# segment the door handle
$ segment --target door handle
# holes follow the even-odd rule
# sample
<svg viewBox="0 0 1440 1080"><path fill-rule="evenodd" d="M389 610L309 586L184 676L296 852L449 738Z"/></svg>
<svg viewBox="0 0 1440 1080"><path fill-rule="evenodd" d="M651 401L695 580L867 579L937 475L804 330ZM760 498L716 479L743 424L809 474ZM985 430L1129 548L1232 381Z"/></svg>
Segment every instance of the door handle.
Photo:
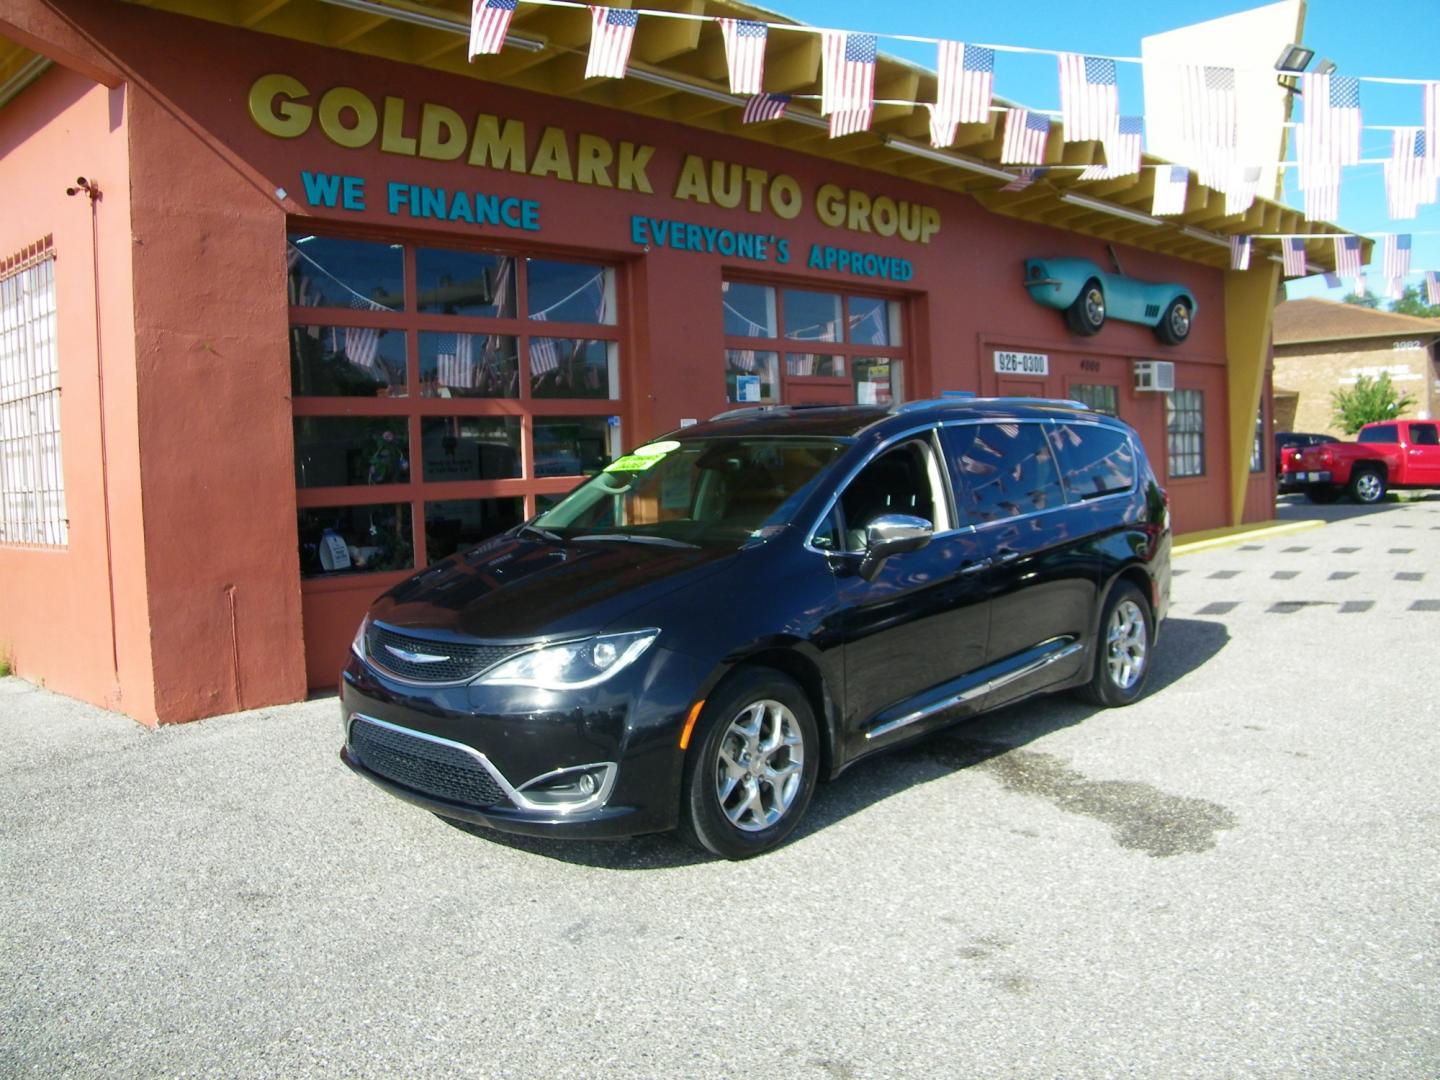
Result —
<svg viewBox="0 0 1440 1080"><path fill-rule="evenodd" d="M992 562L988 559L983 559L969 563L961 567L959 571L960 575L969 575L977 573L989 568Z"/></svg>
<svg viewBox="0 0 1440 1080"><path fill-rule="evenodd" d="M995 565L1004 565L1013 562L1021 557L1021 552L1006 548L1002 548L997 551L993 561Z"/></svg>

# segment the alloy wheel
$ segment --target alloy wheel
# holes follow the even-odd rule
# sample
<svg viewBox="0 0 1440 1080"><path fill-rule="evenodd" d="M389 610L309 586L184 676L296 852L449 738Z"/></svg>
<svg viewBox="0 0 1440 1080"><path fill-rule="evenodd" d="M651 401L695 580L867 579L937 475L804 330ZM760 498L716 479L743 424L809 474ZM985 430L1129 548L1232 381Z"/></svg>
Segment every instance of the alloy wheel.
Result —
<svg viewBox="0 0 1440 1080"><path fill-rule="evenodd" d="M715 792L722 811L733 826L745 832L757 832L773 826L787 813L801 788L805 748L800 726L793 713L782 703L766 699L747 705L730 723L720 742L715 768Z"/></svg>
<svg viewBox="0 0 1440 1080"><path fill-rule="evenodd" d="M1099 326L1104 322L1106 314L1104 295L1099 288L1092 288L1086 292L1084 301L1086 316L1091 325Z"/></svg>
<svg viewBox="0 0 1440 1080"><path fill-rule="evenodd" d="M1135 600L1125 599L1114 608L1106 633L1108 673L1112 682L1120 690L1128 690L1135 686L1143 674L1147 660L1148 638L1145 615Z"/></svg>
<svg viewBox="0 0 1440 1080"><path fill-rule="evenodd" d="M1172 308L1170 316L1170 327L1173 335L1178 339L1184 339L1188 334L1191 320L1189 308L1182 303L1177 303Z"/></svg>
<svg viewBox="0 0 1440 1080"><path fill-rule="evenodd" d="M1378 500L1382 491L1381 482L1377 474L1373 472L1366 472L1355 479L1356 494L1361 501L1368 503Z"/></svg>

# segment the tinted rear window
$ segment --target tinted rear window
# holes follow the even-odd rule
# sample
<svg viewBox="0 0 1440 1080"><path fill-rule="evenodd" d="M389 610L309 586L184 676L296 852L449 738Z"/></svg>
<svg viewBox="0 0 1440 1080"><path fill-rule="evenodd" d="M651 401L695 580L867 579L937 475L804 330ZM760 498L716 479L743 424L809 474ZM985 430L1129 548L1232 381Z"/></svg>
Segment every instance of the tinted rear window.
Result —
<svg viewBox="0 0 1440 1080"><path fill-rule="evenodd" d="M1006 422L956 426L943 429L946 454L956 480L962 515L971 523L978 524L1053 508L1064 504L1058 471L1048 446L1043 425L1036 423Z"/></svg>
<svg viewBox="0 0 1440 1080"><path fill-rule="evenodd" d="M1080 501L1133 489L1136 472L1135 452L1126 432L1092 424L1064 423L1055 425L1051 430L1051 443L1057 455L1067 494L1071 501Z"/></svg>
<svg viewBox="0 0 1440 1080"><path fill-rule="evenodd" d="M1416 445L1440 445L1440 432L1437 432L1437 425L1432 423L1420 424L1410 424L1410 434L1411 442Z"/></svg>
<svg viewBox="0 0 1440 1080"><path fill-rule="evenodd" d="M1363 443L1393 443L1398 442L1397 426L1393 424L1384 424L1362 430L1358 436L1357 441Z"/></svg>

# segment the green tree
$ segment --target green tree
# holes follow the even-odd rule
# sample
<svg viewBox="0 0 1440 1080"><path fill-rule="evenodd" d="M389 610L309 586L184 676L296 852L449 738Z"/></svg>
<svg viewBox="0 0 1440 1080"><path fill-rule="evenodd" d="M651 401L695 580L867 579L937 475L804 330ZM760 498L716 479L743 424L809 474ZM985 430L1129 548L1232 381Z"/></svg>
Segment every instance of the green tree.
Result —
<svg viewBox="0 0 1440 1080"><path fill-rule="evenodd" d="M1377 380L1364 375L1359 375L1353 388L1332 390L1333 422L1348 435L1353 435L1368 423L1392 419L1415 404L1415 400L1410 394L1399 394L1392 385L1388 373L1382 373Z"/></svg>
<svg viewBox="0 0 1440 1080"><path fill-rule="evenodd" d="M1351 305L1364 307L1370 309L1377 309L1379 305L1379 299L1372 293L1368 293L1363 296L1353 292L1346 294L1343 298L1343 302Z"/></svg>
<svg viewBox="0 0 1440 1080"><path fill-rule="evenodd" d="M1390 309L1393 312L1423 318L1440 318L1440 305L1431 305L1426 303L1423 298L1424 294L1422 288L1416 284L1406 287L1401 297L1393 302Z"/></svg>

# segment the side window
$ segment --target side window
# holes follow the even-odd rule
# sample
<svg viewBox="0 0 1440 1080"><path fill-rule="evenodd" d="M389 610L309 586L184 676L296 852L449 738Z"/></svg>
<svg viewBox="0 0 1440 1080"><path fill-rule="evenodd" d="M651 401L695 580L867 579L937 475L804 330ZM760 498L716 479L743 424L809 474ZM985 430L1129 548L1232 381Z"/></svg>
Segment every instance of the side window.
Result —
<svg viewBox="0 0 1440 1080"><path fill-rule="evenodd" d="M1136 471L1134 448L1126 432L1094 424L1062 423L1051 427L1051 442L1058 458L1067 496L1073 503L1133 489Z"/></svg>
<svg viewBox="0 0 1440 1080"><path fill-rule="evenodd" d="M1357 437L1357 441L1363 443L1393 443L1398 442L1398 430L1395 424L1385 424L1371 427L1361 431Z"/></svg>
<svg viewBox="0 0 1440 1080"><path fill-rule="evenodd" d="M1410 428L1410 441L1415 445L1440 445L1440 429L1437 429L1437 425L1432 423L1411 423Z"/></svg>
<svg viewBox="0 0 1440 1080"><path fill-rule="evenodd" d="M885 452L871 462L848 484L836 505L836 511L818 529L813 542L823 548L827 537L840 536L844 551L864 551L866 527L878 517L888 514L900 514L922 518L932 523L936 533L951 529L949 505L942 478L942 469L928 436L910 440Z"/></svg>
<svg viewBox="0 0 1440 1080"><path fill-rule="evenodd" d="M1058 507L1064 502L1059 474L1047 442L1042 423L1005 422L955 426L943 429L945 448L958 485L957 494L962 521L979 524Z"/></svg>

